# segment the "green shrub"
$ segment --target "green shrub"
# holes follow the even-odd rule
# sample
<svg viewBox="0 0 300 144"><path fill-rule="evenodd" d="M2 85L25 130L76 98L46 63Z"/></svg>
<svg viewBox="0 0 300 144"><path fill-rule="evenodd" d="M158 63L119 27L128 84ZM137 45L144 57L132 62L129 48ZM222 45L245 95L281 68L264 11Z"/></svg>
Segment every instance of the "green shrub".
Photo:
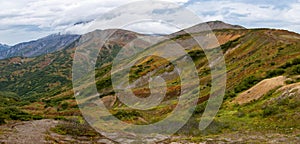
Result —
<svg viewBox="0 0 300 144"><path fill-rule="evenodd" d="M292 62L293 65L297 65L300 64L300 58L295 58L297 59L293 59Z"/></svg>
<svg viewBox="0 0 300 144"><path fill-rule="evenodd" d="M270 65L273 66L277 63L274 62L271 62Z"/></svg>
<svg viewBox="0 0 300 144"><path fill-rule="evenodd" d="M101 90L105 88L111 87L112 86L111 77L109 77L111 76L107 77L97 82L96 81L97 90Z"/></svg>
<svg viewBox="0 0 300 144"><path fill-rule="evenodd" d="M285 73L285 70L281 69L275 69L277 70L268 71L266 75L266 78L270 78L281 75Z"/></svg>
<svg viewBox="0 0 300 144"><path fill-rule="evenodd" d="M39 120L43 119L43 116L35 115L31 117L33 118L31 119L35 120Z"/></svg>
<svg viewBox="0 0 300 144"><path fill-rule="evenodd" d="M115 114L114 115L114 116L121 120L132 120L142 115L138 112L133 110L133 111L120 110Z"/></svg>
<svg viewBox="0 0 300 144"><path fill-rule="evenodd" d="M294 109L300 106L300 103L295 101L293 101L289 103L288 106L289 109Z"/></svg>
<svg viewBox="0 0 300 144"><path fill-rule="evenodd" d="M238 93L248 89L256 84L260 81L261 81L261 78L258 78L254 76L250 76L246 78L239 84L239 85L234 88L236 89L234 89L236 93Z"/></svg>
<svg viewBox="0 0 300 144"><path fill-rule="evenodd" d="M230 99L236 97L236 93L233 91L227 91L225 94L224 98L225 100Z"/></svg>
<svg viewBox="0 0 300 144"><path fill-rule="evenodd" d="M5 118L1 117L0 118L0 125L3 124L7 123L5 122Z"/></svg>
<svg viewBox="0 0 300 144"><path fill-rule="evenodd" d="M238 45L239 43L239 38L233 40L231 40L224 44L220 46L224 53L229 49L234 47Z"/></svg>
<svg viewBox="0 0 300 144"><path fill-rule="evenodd" d="M32 119L30 114L27 113L22 111L15 107L7 107L9 108L4 108L0 109L0 114L2 118L10 120L19 120L23 121L30 120Z"/></svg>
<svg viewBox="0 0 300 144"><path fill-rule="evenodd" d="M61 116L58 116L54 117L54 120L67 120L65 117Z"/></svg>
<svg viewBox="0 0 300 144"><path fill-rule="evenodd" d="M249 117L252 118L257 116L258 114L255 112L251 112L250 114L249 112Z"/></svg>
<svg viewBox="0 0 300 144"><path fill-rule="evenodd" d="M291 60L293 61L287 62L285 64L280 67L281 68L285 69L294 65L296 65L300 64L300 58L296 58L296 59Z"/></svg>
<svg viewBox="0 0 300 144"><path fill-rule="evenodd" d="M201 58L205 57L205 54L203 50L196 50L188 52L189 55L194 61Z"/></svg>
<svg viewBox="0 0 300 144"><path fill-rule="evenodd" d="M292 84L296 82L293 80L287 80L286 79L285 84Z"/></svg>
<svg viewBox="0 0 300 144"><path fill-rule="evenodd" d="M65 102L62 104L61 105L62 110L64 110L68 108L69 104L66 102Z"/></svg>
<svg viewBox="0 0 300 144"><path fill-rule="evenodd" d="M195 108L194 113L197 114L202 114L205 110L207 103L207 101L206 101L202 103L197 105Z"/></svg>
<svg viewBox="0 0 300 144"><path fill-rule="evenodd" d="M263 110L262 116L265 117L272 115L277 114L279 109L277 108L279 107L273 106L266 106Z"/></svg>
<svg viewBox="0 0 300 144"><path fill-rule="evenodd" d="M291 74L296 74L294 75L300 74L300 65L293 67L292 70Z"/></svg>

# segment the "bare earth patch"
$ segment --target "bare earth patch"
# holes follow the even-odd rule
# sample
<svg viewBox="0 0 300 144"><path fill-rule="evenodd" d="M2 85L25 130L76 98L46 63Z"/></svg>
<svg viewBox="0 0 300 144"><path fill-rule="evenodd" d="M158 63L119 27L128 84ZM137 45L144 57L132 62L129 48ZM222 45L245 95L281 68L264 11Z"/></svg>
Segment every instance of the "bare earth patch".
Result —
<svg viewBox="0 0 300 144"><path fill-rule="evenodd" d="M260 82L251 88L244 92L238 95L233 101L233 103L243 104L251 102L252 100L256 100L260 98L268 92L273 89L279 86L283 86L286 79L284 76L277 76L279 77L269 78L271 79L266 79Z"/></svg>
<svg viewBox="0 0 300 144"><path fill-rule="evenodd" d="M45 120L37 120L22 122L18 122L2 125L0 125L0 143L17 144L32 144L30 143L39 144L43 144L62 143L66 144L73 143L85 143L106 144L112 144L116 142L114 142L105 138L106 137L101 136L93 138L84 136L79 137L75 137L68 135L62 135L52 132L50 129L60 123L60 121L48 119L43 119Z"/></svg>
<svg viewBox="0 0 300 144"><path fill-rule="evenodd" d="M0 139L0 143L10 143L21 144L25 144L33 142L37 144L42 143L48 143L45 139L46 133L50 128L55 126L59 122L54 120L45 119L43 120L37 120L33 121L19 122L12 124L1 125L0 128L1 132Z"/></svg>

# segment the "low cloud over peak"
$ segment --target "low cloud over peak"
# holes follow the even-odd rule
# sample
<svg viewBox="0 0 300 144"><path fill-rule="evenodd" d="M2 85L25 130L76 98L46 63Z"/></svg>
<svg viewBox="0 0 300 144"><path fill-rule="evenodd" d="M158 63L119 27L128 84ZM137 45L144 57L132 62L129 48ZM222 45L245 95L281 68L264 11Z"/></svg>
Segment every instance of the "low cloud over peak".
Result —
<svg viewBox="0 0 300 144"><path fill-rule="evenodd" d="M139 17L143 15L149 15L149 13L139 13L135 14L130 11L126 12L106 14L109 11L120 6L138 0L121 1L123 0L93 0L89 1L69 0L62 1L58 0L49 1L35 0L29 0L21 1L12 0L1 2L0 21L0 43L11 44L15 44L19 42L35 39L54 33L60 32L81 34L89 31L88 27L92 24L94 20L100 17L105 18L97 22L103 22L102 26L96 29L116 28L112 25L104 25L109 21L120 16L134 16ZM242 25L246 27L265 27L282 29L286 29L291 31L300 32L300 15L298 14L300 10L300 2L297 0L277 1L275 2L270 0L264 1L250 1L232 0L220 1L214 0L210 1L184 0L166 0L169 2L173 2L183 7L190 9L198 15L202 21L206 21L221 20L230 23ZM126 29L132 30L143 33L157 33L157 31L162 34L175 32L179 29L164 23L152 23L148 22L143 24L139 23L127 27ZM175 10L166 5L161 5L160 9L153 11L152 14L159 15L163 15L167 13L171 13ZM143 7L138 7L133 10L146 9L147 4ZM183 23L182 25L190 26L197 23L193 23L189 25ZM177 17L174 14L174 19Z"/></svg>

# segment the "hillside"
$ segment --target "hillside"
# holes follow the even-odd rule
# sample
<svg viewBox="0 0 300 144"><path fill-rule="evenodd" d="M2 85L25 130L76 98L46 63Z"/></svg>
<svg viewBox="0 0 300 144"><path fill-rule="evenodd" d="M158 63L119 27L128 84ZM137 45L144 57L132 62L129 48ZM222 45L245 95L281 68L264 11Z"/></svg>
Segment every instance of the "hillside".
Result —
<svg viewBox="0 0 300 144"><path fill-rule="evenodd" d="M219 42L224 53L227 71L227 79L226 92L223 104L214 121L206 131L198 131L198 124L210 94L211 86L211 77L209 65L203 50L195 49L200 47L191 36L181 32L170 35L170 39L159 41L156 45L149 47L147 41L139 40L130 45L145 48L145 53L154 52L158 49L172 46L170 41L175 41L183 47L193 60L199 74L200 84L200 94L198 104L192 118L176 135L180 137L179 139L172 139L172 141L182 141L186 140L196 142L210 141L209 139L224 142L228 141L215 136L229 137L234 142L240 142L235 138L238 133L249 133L257 137L261 135L263 140L270 140L277 136L282 137L289 136L287 140L297 140L299 136L300 126L298 122L300 105L299 96L300 52L298 48L300 44L300 35L289 31L270 29L246 29L240 26L235 26L219 22L209 22ZM139 124L150 124L165 118L174 108L178 103L178 98L181 88L179 80L173 65L166 60L156 56L147 56L136 62L130 70L130 84L137 86L132 88L133 93L141 97L146 97L150 95L148 79L148 72L156 76L161 75L166 81L167 88L166 97L158 107L146 111L134 110L127 107L117 99L110 80L111 74L112 61L119 51L129 42L136 38L157 40L156 36L149 36L118 29L102 47L100 41L116 30L98 30L81 36L78 40L72 41L68 44L47 54L29 58L21 57L14 57L0 61L0 78L1 114L0 120L4 123L13 120L28 120L49 118L69 120L75 118L82 122L81 114L74 97L72 86L72 60L75 50L93 46L102 49L97 59L95 76L97 88L100 97L113 115L125 122ZM199 24L191 28L196 36L207 36L207 32L198 32ZM56 128L56 133L75 134L64 130L61 126ZM218 46L212 43L207 43L208 49L212 51ZM256 142L257 138L248 139L248 142ZM268 133L272 133L272 137L267 137ZM144 54L139 52L136 57ZM125 61L129 63L131 59ZM90 87L86 84L85 88Z"/></svg>

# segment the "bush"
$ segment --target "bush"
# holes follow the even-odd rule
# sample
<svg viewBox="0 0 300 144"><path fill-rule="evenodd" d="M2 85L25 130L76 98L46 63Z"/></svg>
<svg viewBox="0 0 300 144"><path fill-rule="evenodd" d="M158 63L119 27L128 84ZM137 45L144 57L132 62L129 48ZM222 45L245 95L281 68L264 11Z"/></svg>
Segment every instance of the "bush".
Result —
<svg viewBox="0 0 300 144"><path fill-rule="evenodd" d="M224 98L225 100L230 99L236 97L236 93L233 91L228 91L227 93L226 91Z"/></svg>
<svg viewBox="0 0 300 144"><path fill-rule="evenodd" d="M65 117L61 116L58 116L54 117L54 120L67 120Z"/></svg>
<svg viewBox="0 0 300 144"><path fill-rule="evenodd" d="M207 103L207 101L204 102L196 106L194 112L196 114L202 114L205 110Z"/></svg>
<svg viewBox="0 0 300 144"><path fill-rule="evenodd" d="M270 78L281 75L285 73L285 70L281 69L275 69L277 70L268 71L266 75L266 78Z"/></svg>
<svg viewBox="0 0 300 144"><path fill-rule="evenodd" d="M3 119L14 120L19 120L23 121L30 120L32 119L30 114L27 113L22 111L15 107L10 107L6 108L0 109L0 114Z"/></svg>
<svg viewBox="0 0 300 144"><path fill-rule="evenodd" d="M62 104L61 105L62 110L64 110L68 108L69 104L66 102Z"/></svg>
<svg viewBox="0 0 300 144"><path fill-rule="evenodd" d="M277 63L274 62L271 62L270 65L273 66Z"/></svg>
<svg viewBox="0 0 300 144"><path fill-rule="evenodd" d="M278 112L278 107L274 106L266 106L263 110L262 116L265 117L279 113Z"/></svg>
<svg viewBox="0 0 300 144"><path fill-rule="evenodd" d="M200 50L197 50L189 52L188 53L190 56L194 61L201 58L205 57L205 55L204 51Z"/></svg>
<svg viewBox="0 0 300 144"><path fill-rule="evenodd" d="M256 84L260 81L261 81L261 78L258 78L254 76L250 76L246 78L239 84L239 85L234 88L236 89L234 89L236 93L238 93L248 89Z"/></svg>
<svg viewBox="0 0 300 144"><path fill-rule="evenodd" d="M233 40L231 40L224 44L220 46L224 53L229 49L234 47L238 45L239 43L239 38Z"/></svg>
<svg viewBox="0 0 300 144"><path fill-rule="evenodd" d="M296 82L292 80L291 80L287 80L286 79L285 84L292 84Z"/></svg>
<svg viewBox="0 0 300 144"><path fill-rule="evenodd" d="M295 65L296 65L300 64L300 58L295 58L297 59L292 60L292 64Z"/></svg>
<svg viewBox="0 0 300 144"><path fill-rule="evenodd" d="M35 120L39 120L43 119L43 116L35 115L31 117L33 118L31 119Z"/></svg>
<svg viewBox="0 0 300 144"><path fill-rule="evenodd" d="M5 122L5 118L0 117L0 125L3 124L7 123Z"/></svg>
<svg viewBox="0 0 300 144"><path fill-rule="evenodd" d="M97 89L100 90L105 89L103 88L108 88L112 86L111 77L109 77L111 76L107 77L97 82L96 83Z"/></svg>
<svg viewBox="0 0 300 144"><path fill-rule="evenodd" d="M296 65L300 64L300 58L295 58L297 59L293 59L292 61L285 63L283 66L279 67L285 69L294 65Z"/></svg>
<svg viewBox="0 0 300 144"><path fill-rule="evenodd" d="M299 74L300 74L300 65L297 66L292 68L292 73L290 74L296 74L294 75Z"/></svg>
<svg viewBox="0 0 300 144"><path fill-rule="evenodd" d="M294 109L300 106L300 103L298 102L293 101L289 103L288 106L289 109Z"/></svg>
<svg viewBox="0 0 300 144"><path fill-rule="evenodd" d="M122 110L118 111L115 115L114 113L114 116L121 120L132 120L142 115L139 115L141 114L136 111L129 111Z"/></svg>

